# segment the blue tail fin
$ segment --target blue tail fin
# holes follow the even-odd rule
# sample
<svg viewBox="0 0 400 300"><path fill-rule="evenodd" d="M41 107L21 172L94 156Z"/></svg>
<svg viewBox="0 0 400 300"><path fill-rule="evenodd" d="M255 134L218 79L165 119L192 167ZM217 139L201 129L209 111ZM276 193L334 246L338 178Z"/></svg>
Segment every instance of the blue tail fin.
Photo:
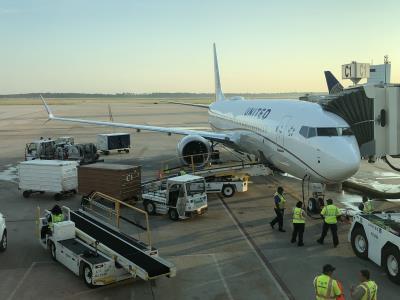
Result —
<svg viewBox="0 0 400 300"><path fill-rule="evenodd" d="M325 76L329 93L330 94L337 94L343 91L343 87L340 83L330 71L325 71Z"/></svg>

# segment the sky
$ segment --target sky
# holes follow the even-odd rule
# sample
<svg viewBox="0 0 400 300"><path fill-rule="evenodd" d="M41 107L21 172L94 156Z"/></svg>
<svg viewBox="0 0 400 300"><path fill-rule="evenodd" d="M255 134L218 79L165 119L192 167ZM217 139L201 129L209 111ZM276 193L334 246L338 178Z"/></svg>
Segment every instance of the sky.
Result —
<svg viewBox="0 0 400 300"><path fill-rule="evenodd" d="M0 0L0 94L37 92L132 93L169 92L212 92L214 88L212 49L213 41L217 46L223 92L233 93L238 92L255 93L266 92L327 91L323 71L330 70L347 86L350 82L341 80L341 65L352 61L382 63L384 55L388 54L392 65L392 82L400 82L400 1L346 0L325 1L321 0L283 0L277 1L259 0L234 1L230 0L163 0Z"/></svg>

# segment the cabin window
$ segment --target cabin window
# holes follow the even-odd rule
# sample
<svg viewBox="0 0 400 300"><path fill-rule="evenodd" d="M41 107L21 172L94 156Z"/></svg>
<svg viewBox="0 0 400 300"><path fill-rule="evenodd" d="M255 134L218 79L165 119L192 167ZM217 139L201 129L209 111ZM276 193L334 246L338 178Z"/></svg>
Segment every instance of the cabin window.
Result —
<svg viewBox="0 0 400 300"><path fill-rule="evenodd" d="M316 130L316 128L312 127L310 127L308 131L308 138L315 137L317 135Z"/></svg>

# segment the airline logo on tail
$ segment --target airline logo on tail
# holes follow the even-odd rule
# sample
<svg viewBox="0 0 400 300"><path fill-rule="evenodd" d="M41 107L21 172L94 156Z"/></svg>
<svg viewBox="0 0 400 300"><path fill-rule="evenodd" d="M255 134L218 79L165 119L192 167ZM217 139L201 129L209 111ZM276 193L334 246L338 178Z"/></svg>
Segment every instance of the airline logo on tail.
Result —
<svg viewBox="0 0 400 300"><path fill-rule="evenodd" d="M341 84L330 71L325 71L325 76L328 88L329 94L337 94L343 91L344 88L343 87Z"/></svg>

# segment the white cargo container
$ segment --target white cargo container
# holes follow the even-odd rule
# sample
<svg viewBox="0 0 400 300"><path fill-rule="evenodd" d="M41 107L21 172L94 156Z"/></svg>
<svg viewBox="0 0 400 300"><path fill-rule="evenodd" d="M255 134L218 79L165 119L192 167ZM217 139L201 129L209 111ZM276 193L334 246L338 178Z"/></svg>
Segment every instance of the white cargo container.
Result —
<svg viewBox="0 0 400 300"><path fill-rule="evenodd" d="M123 151L128 154L131 143L130 138L130 134L126 133L111 133L109 134L98 134L97 137L97 144L98 150L99 150L104 154L108 155L109 154L111 150L117 150L119 153Z"/></svg>
<svg viewBox="0 0 400 300"><path fill-rule="evenodd" d="M19 185L19 189L23 191L23 197L29 197L31 193L39 192L41 193L48 192L56 193L54 199L58 200L64 195L71 193L76 193L78 183L77 178L77 161L47 160L32 160L22 162L18 165Z"/></svg>

